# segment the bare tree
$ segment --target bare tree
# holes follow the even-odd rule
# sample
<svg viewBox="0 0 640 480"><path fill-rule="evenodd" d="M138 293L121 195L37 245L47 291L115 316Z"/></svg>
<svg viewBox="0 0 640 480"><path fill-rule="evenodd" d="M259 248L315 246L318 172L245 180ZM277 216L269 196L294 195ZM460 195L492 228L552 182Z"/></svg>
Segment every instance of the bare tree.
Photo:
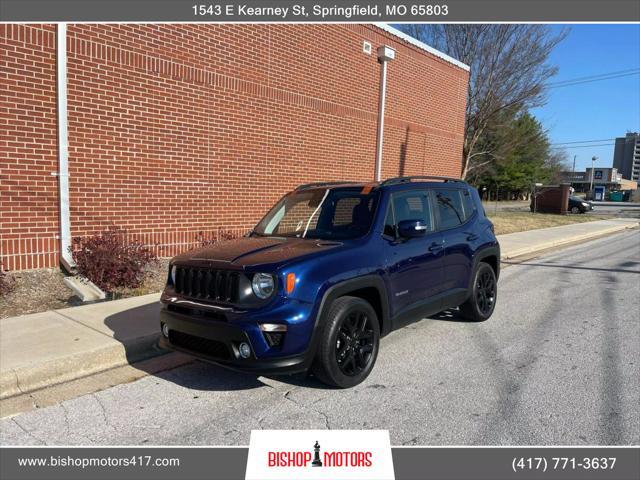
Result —
<svg viewBox="0 0 640 480"><path fill-rule="evenodd" d="M507 110L516 113L524 109L545 104L545 83L557 73L557 68L549 63L549 55L555 47L567 34L566 29L554 34L548 26L515 24L504 25L488 24L453 24L435 25L413 24L404 26L404 31L446 53L471 67L466 115L465 133L461 177L466 178L474 170L493 162L493 151L479 147L481 137L493 124L505 117L501 114Z"/></svg>

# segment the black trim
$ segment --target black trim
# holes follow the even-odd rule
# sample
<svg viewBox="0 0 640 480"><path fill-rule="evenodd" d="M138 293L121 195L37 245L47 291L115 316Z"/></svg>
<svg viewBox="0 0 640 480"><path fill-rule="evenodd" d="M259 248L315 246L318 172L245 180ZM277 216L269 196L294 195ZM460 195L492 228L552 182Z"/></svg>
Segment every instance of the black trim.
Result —
<svg viewBox="0 0 640 480"><path fill-rule="evenodd" d="M472 278L475 273L477 265L480 261L490 256L496 256L496 280L498 280L500 272L500 246L496 242L496 245L487 246L477 251L474 257L472 268ZM471 291L474 285L470 284L470 289ZM470 291L469 295L472 293Z"/></svg>
<svg viewBox="0 0 640 480"><path fill-rule="evenodd" d="M439 176L426 176L423 175L419 176L406 176L396 177L390 178L384 181L379 185L384 186L401 184L410 183L414 180L440 180L444 183L458 183L467 184L465 181L458 178L453 177Z"/></svg>
<svg viewBox="0 0 640 480"><path fill-rule="evenodd" d="M418 301L406 307L395 315L392 319L393 330L399 329L449 308L457 307L467 299L469 294L466 288L458 288L443 292L429 298Z"/></svg>
<svg viewBox="0 0 640 480"><path fill-rule="evenodd" d="M381 301L382 317L378 319L381 323L380 333L382 337L391 331L391 326L389 308L389 301L384 282L379 275L367 275L365 276L343 281L329 288L324 294L319 308L319 312L314 330L315 336L317 326L325 320L332 301L351 292L365 288L375 288L378 292Z"/></svg>

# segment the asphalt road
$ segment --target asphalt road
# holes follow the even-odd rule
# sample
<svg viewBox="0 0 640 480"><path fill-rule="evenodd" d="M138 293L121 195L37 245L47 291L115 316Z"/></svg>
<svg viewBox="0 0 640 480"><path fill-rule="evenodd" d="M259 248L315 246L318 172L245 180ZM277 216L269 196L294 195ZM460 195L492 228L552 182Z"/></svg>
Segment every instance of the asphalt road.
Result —
<svg viewBox="0 0 640 480"><path fill-rule="evenodd" d="M251 429L323 428L340 429L389 429L393 445L565 444L640 444L640 230L633 230L505 268L500 283L497 311L489 321L479 324L466 323L447 313L412 325L385 337L375 370L363 385L344 391L326 389L312 379L296 378L281 379L259 378L235 373L198 361L188 365L0 421L0 444L119 444L248 445Z"/></svg>

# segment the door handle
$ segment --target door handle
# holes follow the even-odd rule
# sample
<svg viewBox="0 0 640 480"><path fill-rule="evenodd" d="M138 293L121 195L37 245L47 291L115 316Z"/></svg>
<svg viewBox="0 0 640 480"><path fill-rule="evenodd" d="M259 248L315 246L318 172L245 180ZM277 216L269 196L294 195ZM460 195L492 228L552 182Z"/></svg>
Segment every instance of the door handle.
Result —
<svg viewBox="0 0 640 480"><path fill-rule="evenodd" d="M428 250L432 252L440 250L443 248L443 244L442 243L434 242L429 246Z"/></svg>
<svg viewBox="0 0 640 480"><path fill-rule="evenodd" d="M467 236L467 241L474 241L478 239L479 238L478 235L475 234L470 232L465 232L465 233Z"/></svg>

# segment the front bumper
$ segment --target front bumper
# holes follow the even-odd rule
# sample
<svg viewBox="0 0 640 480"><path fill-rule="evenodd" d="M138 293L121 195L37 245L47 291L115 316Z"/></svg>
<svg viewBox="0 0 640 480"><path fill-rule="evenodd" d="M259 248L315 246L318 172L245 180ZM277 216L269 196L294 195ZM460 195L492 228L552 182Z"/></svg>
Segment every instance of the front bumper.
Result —
<svg viewBox="0 0 640 480"><path fill-rule="evenodd" d="M160 326L167 325L170 337L161 336L160 346L165 348L190 354L225 367L258 374L287 374L303 372L309 369L315 353L312 341L306 342L307 348L301 352L290 353L284 348L281 352L265 351L262 334L257 332L255 322L222 321L170 311L164 306L160 313ZM242 358L239 353L239 343L248 343L252 352L249 358Z"/></svg>

